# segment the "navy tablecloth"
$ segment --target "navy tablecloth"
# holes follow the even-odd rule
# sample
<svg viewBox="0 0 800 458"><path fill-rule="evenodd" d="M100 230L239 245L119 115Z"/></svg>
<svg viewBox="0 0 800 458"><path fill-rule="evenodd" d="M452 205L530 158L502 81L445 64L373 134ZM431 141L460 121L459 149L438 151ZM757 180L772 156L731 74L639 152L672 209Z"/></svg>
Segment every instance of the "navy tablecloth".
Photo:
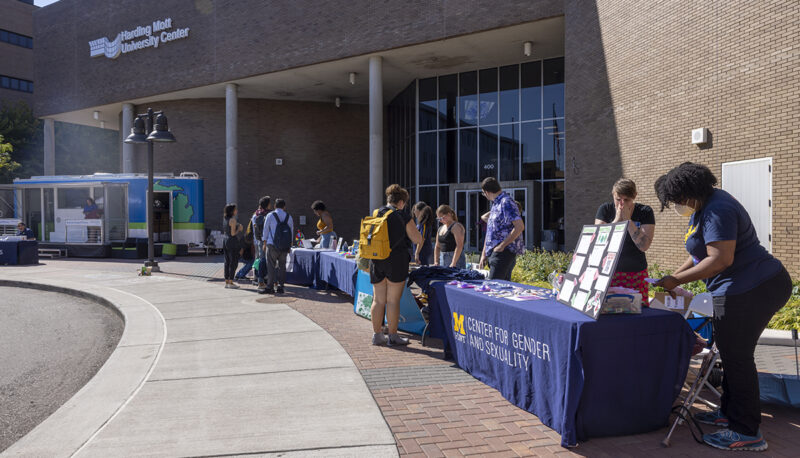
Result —
<svg viewBox="0 0 800 458"><path fill-rule="evenodd" d="M319 274L319 257L321 252L318 250L299 248L292 249L293 261L293 267L292 271L286 273L286 282L291 284L303 286L310 286L317 289L324 288L324 285L320 285Z"/></svg>
<svg viewBox="0 0 800 458"><path fill-rule="evenodd" d="M486 384L495 388L512 403L538 416L542 422L562 435L562 446L572 446L591 437L638 434L666 426L672 405L682 386L687 370L694 336L686 321L678 313L647 309L640 315L603 315L596 321L554 300L515 302L508 299L490 297L470 289L463 289L440 282L433 284L433 293L429 297L431 308L431 335L443 339L459 366Z"/></svg>
<svg viewBox="0 0 800 458"><path fill-rule="evenodd" d="M0 241L0 265L17 265L38 264L38 242L34 240L22 240L20 241Z"/></svg>
<svg viewBox="0 0 800 458"><path fill-rule="evenodd" d="M331 287L336 288L346 293L351 296L355 296L356 284L358 270L355 259L349 259L335 252L322 252L319 258L319 277L321 281L326 283Z"/></svg>

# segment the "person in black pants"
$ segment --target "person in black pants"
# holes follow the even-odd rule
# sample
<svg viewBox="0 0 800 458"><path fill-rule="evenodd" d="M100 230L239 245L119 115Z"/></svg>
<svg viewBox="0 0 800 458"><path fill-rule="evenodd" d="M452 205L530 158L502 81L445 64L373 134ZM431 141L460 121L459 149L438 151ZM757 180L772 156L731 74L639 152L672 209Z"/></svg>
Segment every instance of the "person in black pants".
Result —
<svg viewBox="0 0 800 458"><path fill-rule="evenodd" d="M487 261L490 269L489 279L495 279L510 280L513 269L516 263L516 256L524 253L525 249L524 241L521 236L524 230L524 225L519 208L513 198L501 188L499 183L493 176L482 180L481 187L484 197L491 202L491 208L487 222L487 231L479 265L483 266Z"/></svg>
<svg viewBox="0 0 800 458"><path fill-rule="evenodd" d="M702 279L713 297L714 316L713 323L714 336L724 369L723 374L721 408L715 411L700 413L694 416L700 422L722 427L718 432L703 435L704 443L723 450L767 450L767 443L760 429L760 394L754 354L758 339L771 318L789 299L792 287L791 278L781 262L770 254L760 243L748 213L738 201L724 190L714 188L718 180L706 166L687 162L660 177L654 185L663 210L673 204L677 214L690 219L684 241L690 256L673 275L662 278L655 285L671 290L681 284Z"/></svg>
<svg viewBox="0 0 800 458"><path fill-rule="evenodd" d="M234 282L241 247L240 246L238 234L242 231L242 225L238 223L236 217L238 210L235 204L232 203L225 206L224 211L223 227L224 239L224 266L225 288L230 288L235 289L240 288Z"/></svg>

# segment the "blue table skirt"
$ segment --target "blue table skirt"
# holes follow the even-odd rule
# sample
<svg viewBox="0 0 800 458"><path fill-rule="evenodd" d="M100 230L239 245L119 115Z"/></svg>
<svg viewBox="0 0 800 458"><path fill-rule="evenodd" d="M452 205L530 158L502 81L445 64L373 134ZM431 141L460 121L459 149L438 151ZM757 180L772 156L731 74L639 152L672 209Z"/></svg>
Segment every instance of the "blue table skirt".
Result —
<svg viewBox="0 0 800 458"><path fill-rule="evenodd" d="M17 265L38 264L38 242L34 240L20 240L18 241L0 241L0 265Z"/></svg>
<svg viewBox="0 0 800 458"><path fill-rule="evenodd" d="M331 287L336 288L346 293L351 296L355 296L356 284L358 270L355 259L349 259L335 252L321 252L319 258L319 278L321 282L325 282Z"/></svg>
<svg viewBox="0 0 800 458"><path fill-rule="evenodd" d="M519 302L487 296L470 289L461 289L441 282L433 284L433 294L429 297L431 308L431 335L443 339L446 349L450 349L459 366L486 384L495 388L512 403L538 416L542 422L562 435L562 446L575 446L578 441L594 437L636 434L654 430L666 425L673 402L679 393L686 375L694 336L686 321L677 313L646 308L641 315L603 315L596 321L554 300L542 300Z"/></svg>
<svg viewBox="0 0 800 458"><path fill-rule="evenodd" d="M321 252L318 250L299 248L292 249L293 263L293 267L292 272L287 272L286 277L286 282L291 284L303 286L310 286L317 289L321 289L325 286L320 284L319 273L319 257Z"/></svg>

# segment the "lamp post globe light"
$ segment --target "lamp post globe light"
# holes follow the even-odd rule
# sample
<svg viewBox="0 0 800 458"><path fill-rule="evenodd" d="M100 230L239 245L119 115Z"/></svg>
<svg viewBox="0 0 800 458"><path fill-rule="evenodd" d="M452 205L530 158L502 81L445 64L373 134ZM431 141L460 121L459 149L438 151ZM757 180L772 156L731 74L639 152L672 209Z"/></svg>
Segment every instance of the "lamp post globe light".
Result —
<svg viewBox="0 0 800 458"><path fill-rule="evenodd" d="M153 142L165 143L176 142L175 138L169 130L166 116L163 111L155 112L149 107L147 113L137 115L130 134L123 142L131 144L148 144L147 164L148 182L148 194L146 207L147 211L148 255L148 259L143 265L151 267L151 271L159 271L158 263L154 260L153 211L154 202L153 165Z"/></svg>

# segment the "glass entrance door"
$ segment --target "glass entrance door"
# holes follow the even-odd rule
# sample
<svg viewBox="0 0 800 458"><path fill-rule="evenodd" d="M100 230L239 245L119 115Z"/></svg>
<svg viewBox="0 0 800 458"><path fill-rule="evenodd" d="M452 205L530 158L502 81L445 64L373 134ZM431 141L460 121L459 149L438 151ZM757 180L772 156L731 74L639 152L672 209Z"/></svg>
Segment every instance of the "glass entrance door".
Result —
<svg viewBox="0 0 800 458"><path fill-rule="evenodd" d="M105 233L106 242L119 241L124 241L127 237L128 214L127 207L127 184L122 184L110 183L105 185L104 205Z"/></svg>
<svg viewBox="0 0 800 458"><path fill-rule="evenodd" d="M480 217L490 211L490 204L488 200L484 198L480 190L465 190L463 191L456 191L456 212L460 221L466 227L466 232L465 251L479 253L483 246L486 233L486 224ZM527 228L528 202L527 189L523 188L503 189L508 193L521 205L521 211L523 220ZM526 235L528 231L524 231L522 236L528 246Z"/></svg>

